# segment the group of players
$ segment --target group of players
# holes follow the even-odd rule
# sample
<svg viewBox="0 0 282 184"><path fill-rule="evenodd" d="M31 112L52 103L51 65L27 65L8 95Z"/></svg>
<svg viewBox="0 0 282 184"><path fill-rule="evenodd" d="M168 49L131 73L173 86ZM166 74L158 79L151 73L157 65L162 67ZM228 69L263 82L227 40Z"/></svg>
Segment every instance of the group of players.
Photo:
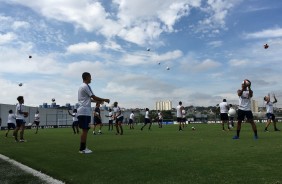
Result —
<svg viewBox="0 0 282 184"><path fill-rule="evenodd" d="M93 152L86 147L87 135L90 128L92 111L91 106L91 102L95 102L96 106L94 112L94 123L93 134L96 135L96 127L100 126L98 134L102 134L101 130L102 124L101 120L100 105L105 102L110 103L109 99L99 97L95 96L89 84L92 81L90 73L84 72L82 75L83 84L78 88L78 101L79 107L73 110L73 113L68 112L73 118L73 123L72 127L75 135L79 133L79 127L82 131L80 138L80 144L79 153L89 154ZM254 134L254 139L258 139L256 124L254 122L253 114L251 110L251 99L253 95L253 91L251 89L251 82L244 80L242 83L241 88L237 92L239 99L239 104L237 114L237 129L236 134L232 139L239 139L241 127L241 123L246 119L251 124ZM23 109L24 99L22 95L17 98L18 102L16 109L16 114L14 114L12 110L9 111L8 122L8 129L5 135L7 138L10 129L14 129L13 135L16 142L27 142L24 138L25 119L28 115L28 112L24 112ZM113 130L113 121L115 121L116 135L123 135L123 129L122 125L124 117L121 109L118 105L118 102L114 102L112 109L109 110L109 115L105 115L109 118L109 129ZM267 113L267 123L264 131L268 131L268 127L272 121L273 122L275 131L280 131L276 126L275 116L273 113L273 104L278 102L274 94L274 102L270 102L270 95L264 97ZM185 110L181 102L181 100L176 108L177 121L179 125L178 131L182 131L186 122L185 115ZM225 99L219 104L223 131L224 129L224 123L229 121L228 114L228 105ZM148 108L146 108L145 117L145 123L140 129L143 130L145 126L149 124L149 131L152 124ZM36 111L34 122L37 126L35 134L37 133L40 120L39 111ZM163 118L161 112L158 110L158 120L159 128L162 128L162 122ZM134 129L133 125L134 119L134 112L132 112L129 119L130 129ZM18 131L20 131L20 139L18 139ZM15 128L14 122L16 122L16 126Z"/></svg>

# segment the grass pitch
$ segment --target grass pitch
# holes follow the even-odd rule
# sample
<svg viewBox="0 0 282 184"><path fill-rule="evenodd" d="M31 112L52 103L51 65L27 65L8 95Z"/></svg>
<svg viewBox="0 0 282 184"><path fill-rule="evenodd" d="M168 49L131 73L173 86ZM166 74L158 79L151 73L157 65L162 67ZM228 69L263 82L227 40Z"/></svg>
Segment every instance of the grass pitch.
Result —
<svg viewBox="0 0 282 184"><path fill-rule="evenodd" d="M264 124L257 124L259 140L253 140L253 133L249 124L242 124L241 136L239 140L232 140L235 130L223 132L220 124L190 124L180 133L176 125L169 125L165 126L161 129L156 126L152 126L152 130L148 131L147 127L142 131L140 130L141 126L135 126L135 130L129 130L129 126L124 126L124 136L115 135L115 131L108 131L107 127L103 127L103 135L94 135L89 130L87 147L94 152L91 154L78 154L79 142L79 135L73 135L71 128L57 129L40 129L38 134L34 134L34 130L26 130L25 137L29 142L23 143L15 143L12 137L4 139L4 131L1 132L0 145L0 153L64 182L74 184L105 183L120 183L124 184L141 183L153 184L190 183L265 183L278 184L282 183L281 165L282 157L282 132L275 132L270 130L274 127L269 127L270 132L263 132ZM194 126L196 130L192 131L190 126Z"/></svg>

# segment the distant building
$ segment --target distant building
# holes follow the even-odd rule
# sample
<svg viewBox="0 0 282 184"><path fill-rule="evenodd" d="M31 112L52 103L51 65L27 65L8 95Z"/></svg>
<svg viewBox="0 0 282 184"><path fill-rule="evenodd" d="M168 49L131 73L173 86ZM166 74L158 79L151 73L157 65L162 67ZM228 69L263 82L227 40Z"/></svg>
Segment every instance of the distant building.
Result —
<svg viewBox="0 0 282 184"><path fill-rule="evenodd" d="M169 100L165 101L157 101L156 104L156 110L171 110L172 108L172 102Z"/></svg>
<svg viewBox="0 0 282 184"><path fill-rule="evenodd" d="M252 112L259 112L258 101L254 100L252 100L251 103L251 108Z"/></svg>

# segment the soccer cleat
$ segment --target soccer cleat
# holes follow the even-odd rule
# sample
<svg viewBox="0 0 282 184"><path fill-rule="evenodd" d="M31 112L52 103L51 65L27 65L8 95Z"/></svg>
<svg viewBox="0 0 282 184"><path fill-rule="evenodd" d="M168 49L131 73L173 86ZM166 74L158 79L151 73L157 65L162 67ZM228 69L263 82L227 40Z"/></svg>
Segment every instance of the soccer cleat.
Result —
<svg viewBox="0 0 282 184"><path fill-rule="evenodd" d="M236 140L239 139L239 138L236 134L232 139Z"/></svg>
<svg viewBox="0 0 282 184"><path fill-rule="evenodd" d="M257 140L258 138L257 134L256 136L255 134L254 139Z"/></svg>
<svg viewBox="0 0 282 184"><path fill-rule="evenodd" d="M28 142L24 139L20 139L19 143L20 142Z"/></svg>
<svg viewBox="0 0 282 184"><path fill-rule="evenodd" d="M266 128L264 131L265 132L269 132Z"/></svg>
<svg viewBox="0 0 282 184"><path fill-rule="evenodd" d="M274 131L280 131L280 130L276 128Z"/></svg>
<svg viewBox="0 0 282 184"><path fill-rule="evenodd" d="M80 150L79 153L84 154L89 154L93 152L87 148L84 150Z"/></svg>

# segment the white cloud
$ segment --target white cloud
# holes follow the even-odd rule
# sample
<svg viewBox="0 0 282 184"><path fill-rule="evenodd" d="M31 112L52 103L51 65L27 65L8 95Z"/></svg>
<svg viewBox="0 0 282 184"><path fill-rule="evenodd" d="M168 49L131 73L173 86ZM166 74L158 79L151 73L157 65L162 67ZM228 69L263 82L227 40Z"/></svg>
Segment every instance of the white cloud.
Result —
<svg viewBox="0 0 282 184"><path fill-rule="evenodd" d="M233 59L228 62L232 67L243 67L247 65L248 65L249 61L245 60L244 60Z"/></svg>
<svg viewBox="0 0 282 184"><path fill-rule="evenodd" d="M208 45L215 48L215 47L219 47L222 46L223 42L222 44L222 41L213 41L206 44Z"/></svg>
<svg viewBox="0 0 282 184"><path fill-rule="evenodd" d="M275 28L273 29L267 29L262 31L251 33L246 33L244 37L247 38L254 38L252 39L261 38L273 38L282 37L282 28Z"/></svg>
<svg viewBox="0 0 282 184"><path fill-rule="evenodd" d="M0 32L0 45L3 44L9 43L10 42L16 39L17 37L14 33L10 32L9 32L5 34L1 34Z"/></svg>
<svg viewBox="0 0 282 184"><path fill-rule="evenodd" d="M12 25L12 29L16 30L19 29L23 28L26 29L30 27L30 24L28 22L22 21L14 21Z"/></svg>
<svg viewBox="0 0 282 184"><path fill-rule="evenodd" d="M67 51L68 53L77 54L93 54L101 50L101 45L99 43L92 41L94 42L82 43L75 44L68 46Z"/></svg>

